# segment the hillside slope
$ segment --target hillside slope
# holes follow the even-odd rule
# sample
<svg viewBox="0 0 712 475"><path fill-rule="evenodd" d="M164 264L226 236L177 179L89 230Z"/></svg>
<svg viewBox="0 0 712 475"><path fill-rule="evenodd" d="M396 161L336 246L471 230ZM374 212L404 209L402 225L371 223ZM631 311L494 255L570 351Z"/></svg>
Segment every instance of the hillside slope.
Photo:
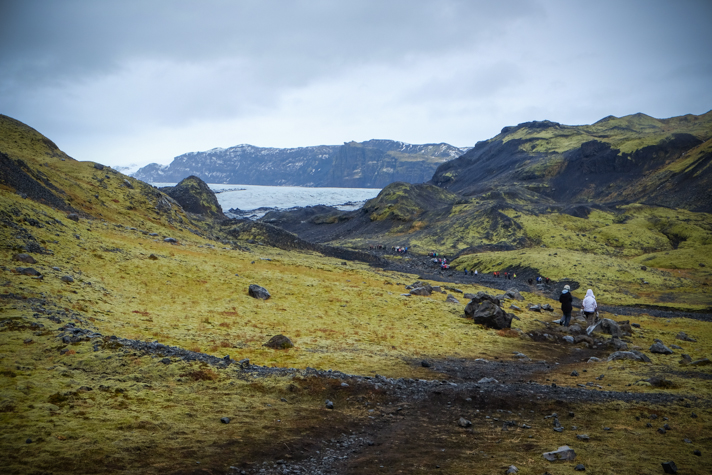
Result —
<svg viewBox="0 0 712 475"><path fill-rule="evenodd" d="M429 180L439 164L459 156L467 150L444 144L413 145L389 140L371 140L363 143L349 142L339 146L319 146L295 148L264 148L247 145L240 145L224 149L214 149L204 152L192 152L177 157L167 166L151 164L138 170L133 176L147 182L177 182L193 174L209 183L224 183L262 185L323 186L340 187L381 188L394 181L417 183Z"/></svg>
<svg viewBox="0 0 712 475"><path fill-rule="evenodd" d="M464 156L439 166L430 182L447 190L467 195L473 195L506 186L515 186L534 191L559 202L596 202L600 203L635 202L710 212L712 208L712 199L708 190L712 187L711 147L712 131L712 111L700 116L689 115L667 119L655 119L641 113L619 118L610 116L591 125L569 126L547 121L522 123L514 127L505 127L500 134L477 145Z"/></svg>

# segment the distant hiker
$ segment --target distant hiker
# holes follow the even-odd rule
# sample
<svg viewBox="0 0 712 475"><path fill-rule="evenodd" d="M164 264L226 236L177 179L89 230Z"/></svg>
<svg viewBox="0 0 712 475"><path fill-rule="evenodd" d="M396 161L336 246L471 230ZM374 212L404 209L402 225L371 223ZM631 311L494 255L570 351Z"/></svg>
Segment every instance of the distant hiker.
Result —
<svg viewBox="0 0 712 475"><path fill-rule="evenodd" d="M550 278L546 277L546 284L548 285L550 281Z"/></svg>
<svg viewBox="0 0 712 475"><path fill-rule="evenodd" d="M529 285L532 285L533 284L533 280L534 279L530 278L528 280Z"/></svg>
<svg viewBox="0 0 712 475"><path fill-rule="evenodd" d="M504 278L506 279L508 278L508 274L505 270L504 274Z"/></svg>
<svg viewBox="0 0 712 475"><path fill-rule="evenodd" d="M477 268L474 272L474 275L477 276L478 275L478 271Z"/></svg>
<svg viewBox="0 0 712 475"><path fill-rule="evenodd" d="M538 276L536 281L537 281L538 284L542 282L542 277L540 276Z"/></svg>
<svg viewBox="0 0 712 475"><path fill-rule="evenodd" d="M563 316L560 321L560 325L567 327L569 326L571 316L572 308L572 296L570 292L570 285L565 285L563 290L558 300L561 302L561 309L563 313Z"/></svg>
<svg viewBox="0 0 712 475"><path fill-rule="evenodd" d="M586 295L583 300L582 304L584 315L589 325L593 325L595 323L597 310L597 303L594 295L592 289L588 289Z"/></svg>
<svg viewBox="0 0 712 475"><path fill-rule="evenodd" d="M466 267L464 270L464 275L466 276L468 275L468 271Z"/></svg>
<svg viewBox="0 0 712 475"><path fill-rule="evenodd" d="M516 274L517 273L513 274L513 278L516 279L517 278Z"/></svg>
<svg viewBox="0 0 712 475"><path fill-rule="evenodd" d="M512 273L509 273L507 278L509 279L507 280L511 280L512 278Z"/></svg>

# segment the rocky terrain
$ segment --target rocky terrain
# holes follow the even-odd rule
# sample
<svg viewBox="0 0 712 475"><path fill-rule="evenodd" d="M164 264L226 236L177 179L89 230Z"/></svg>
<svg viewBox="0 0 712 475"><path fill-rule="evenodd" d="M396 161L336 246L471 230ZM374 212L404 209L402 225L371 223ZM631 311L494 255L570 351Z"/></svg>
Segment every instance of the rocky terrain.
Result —
<svg viewBox="0 0 712 475"><path fill-rule="evenodd" d="M203 182L192 177L170 194L93 162L75 162L36 130L0 116L0 451L3 453L3 473L175 473L176 474L570 473L662 473L672 462L684 474L708 474L712 430L712 329L703 293L689 292L690 281L702 287L708 267L670 268L665 252L687 266L684 253L705 249L706 217L680 209L683 224L648 208L551 207L557 211L546 214L540 203L513 213L492 201L489 211L511 219L510 227L523 244L469 242L447 258L461 263L443 270L417 245L405 253L383 247L381 239L408 244L409 235L397 226L411 225L428 212L488 205L430 185L396 184L362 210L346 217L322 208L303 211L307 229L327 229L324 239L303 239L269 223L224 219ZM570 328L559 325L561 313L556 298L563 283L569 283L576 297L589 285L584 272L565 279L549 272L547 284L528 283L555 254L589 242L578 235L592 232L582 226L614 227L627 244L605 254L604 242L567 261L586 265L596 276L600 323L590 333L576 313ZM532 234L536 218L548 224L554 215L570 229L557 252L545 234ZM367 232L380 231L370 244L365 239L357 250L323 243L346 242L346 229L361 218ZM517 279L465 275L462 266L516 271ZM640 293L637 308L617 298L619 290L600 293L603 284ZM686 315L669 307L650 309L664 285L674 308L687 309ZM296 223L291 216L272 216L275 224ZM487 229L493 241L506 219ZM622 265L605 280L602 266ZM661 247L642 255L643 244ZM620 307L637 311L624 317Z"/></svg>
<svg viewBox="0 0 712 475"><path fill-rule="evenodd" d="M380 188L394 181L417 183L429 180L438 165L461 155L469 149L443 144L414 145L390 140L370 140L365 142L348 142L341 145L279 149L240 145L224 149L214 149L204 152L192 152L177 157L167 166L152 163L140 169L132 176L147 182L177 182L189 176L194 175L209 183L226 183L260 185L280 185L330 187Z"/></svg>

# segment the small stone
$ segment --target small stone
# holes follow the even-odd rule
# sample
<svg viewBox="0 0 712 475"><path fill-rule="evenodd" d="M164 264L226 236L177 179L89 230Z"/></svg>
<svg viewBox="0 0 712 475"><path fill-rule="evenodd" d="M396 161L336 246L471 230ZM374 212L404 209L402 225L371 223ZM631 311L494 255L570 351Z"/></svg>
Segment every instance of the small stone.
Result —
<svg viewBox="0 0 712 475"><path fill-rule="evenodd" d="M167 243L177 243L177 240L175 238L169 237L165 237L163 241Z"/></svg>
<svg viewBox="0 0 712 475"><path fill-rule="evenodd" d="M694 412L691 413L691 418L696 418L699 416Z"/></svg>
<svg viewBox="0 0 712 475"><path fill-rule="evenodd" d="M228 424L230 423L230 418L228 417L223 417L220 419L221 423Z"/></svg>
<svg viewBox="0 0 712 475"><path fill-rule="evenodd" d="M153 260L158 260L158 257L154 254L150 254L148 258L148 259Z"/></svg>
<svg viewBox="0 0 712 475"><path fill-rule="evenodd" d="M697 456L701 456L702 455L700 450L695 450L694 449L693 454Z"/></svg>
<svg viewBox="0 0 712 475"><path fill-rule="evenodd" d="M467 428L471 426L473 426L472 425L471 421L467 420L462 417L460 417L458 421L458 424L460 427Z"/></svg>
<svg viewBox="0 0 712 475"><path fill-rule="evenodd" d="M29 444L33 442L31 438L27 438L25 442L27 444Z"/></svg>
<svg viewBox="0 0 712 475"><path fill-rule="evenodd" d="M666 429L665 429L662 427L661 427L657 429L657 432L661 434L666 434Z"/></svg>
<svg viewBox="0 0 712 475"><path fill-rule="evenodd" d="M675 474L677 473L677 469L676 464L672 461L668 461L670 462L665 462L661 464L665 473L668 474Z"/></svg>
<svg viewBox="0 0 712 475"><path fill-rule="evenodd" d="M270 338L268 342L261 346L278 350L288 349L294 347L294 345L289 338L285 336L280 334L281 335L276 335Z"/></svg>
<svg viewBox="0 0 712 475"><path fill-rule="evenodd" d="M37 262L33 257L28 254L24 253L19 253L21 254L17 254L14 256L14 260L30 264L36 264Z"/></svg>
<svg viewBox="0 0 712 475"><path fill-rule="evenodd" d="M73 283L74 281L73 277L69 275L65 275L60 278L61 281L68 283Z"/></svg>
<svg viewBox="0 0 712 475"><path fill-rule="evenodd" d="M349 384L344 382L342 382L341 385L341 387L346 388L350 387L349 386Z"/></svg>
<svg viewBox="0 0 712 475"><path fill-rule="evenodd" d="M576 436L578 440L587 441L591 440L590 439L589 435L585 434L579 434Z"/></svg>
<svg viewBox="0 0 712 475"><path fill-rule="evenodd" d="M666 355L673 354L673 351L660 342L658 342L660 341L656 342L650 347L649 351L653 353L660 354L664 354Z"/></svg>
<svg viewBox="0 0 712 475"><path fill-rule="evenodd" d="M78 214L74 213L70 213L67 215L67 219L72 220L76 222L80 221L79 220L79 218Z"/></svg>
<svg viewBox="0 0 712 475"><path fill-rule="evenodd" d="M432 365L427 361L423 360L422 362L421 360L421 366L427 368L428 368Z"/></svg>
<svg viewBox="0 0 712 475"><path fill-rule="evenodd" d="M575 466L574 470L577 471L584 471L586 470L584 465L583 464L579 464Z"/></svg>
<svg viewBox="0 0 712 475"><path fill-rule="evenodd" d="M577 377L578 375L579 377L579 373L575 370L571 372L571 376Z"/></svg>
<svg viewBox="0 0 712 475"><path fill-rule="evenodd" d="M517 467L511 464L505 473L506 475L518 473L518 471L519 471Z"/></svg>
<svg viewBox="0 0 712 475"><path fill-rule="evenodd" d="M164 358L160 360L160 363L166 364L170 364L171 362L170 358Z"/></svg>
<svg viewBox="0 0 712 475"><path fill-rule="evenodd" d="M689 444L693 442L688 438L686 438L682 440L684 441L684 442Z"/></svg>
<svg viewBox="0 0 712 475"><path fill-rule="evenodd" d="M327 399L325 402L325 407L328 409L333 410L334 408L334 403L331 401Z"/></svg>
<svg viewBox="0 0 712 475"><path fill-rule="evenodd" d="M494 379L496 378L487 377L483 377L477 382L481 384L498 383L498 380Z"/></svg>

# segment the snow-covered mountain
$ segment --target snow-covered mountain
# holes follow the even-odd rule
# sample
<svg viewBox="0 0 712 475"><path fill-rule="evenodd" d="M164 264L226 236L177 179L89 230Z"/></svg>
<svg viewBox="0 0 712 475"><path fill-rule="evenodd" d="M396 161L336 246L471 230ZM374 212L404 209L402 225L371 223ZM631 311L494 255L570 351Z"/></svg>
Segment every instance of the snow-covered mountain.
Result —
<svg viewBox="0 0 712 475"><path fill-rule="evenodd" d="M465 153L470 148L458 148L445 143L417 145L388 140L370 140L362 143L350 142L340 145L329 145L294 148L263 148L244 144L224 149L218 148L203 152L191 152L176 157L170 165L150 164L136 171L132 176L147 182L177 182L193 174L208 183L233 183L259 185L323 186L340 187L381 188L395 181L419 183L429 180L438 166Z"/></svg>

